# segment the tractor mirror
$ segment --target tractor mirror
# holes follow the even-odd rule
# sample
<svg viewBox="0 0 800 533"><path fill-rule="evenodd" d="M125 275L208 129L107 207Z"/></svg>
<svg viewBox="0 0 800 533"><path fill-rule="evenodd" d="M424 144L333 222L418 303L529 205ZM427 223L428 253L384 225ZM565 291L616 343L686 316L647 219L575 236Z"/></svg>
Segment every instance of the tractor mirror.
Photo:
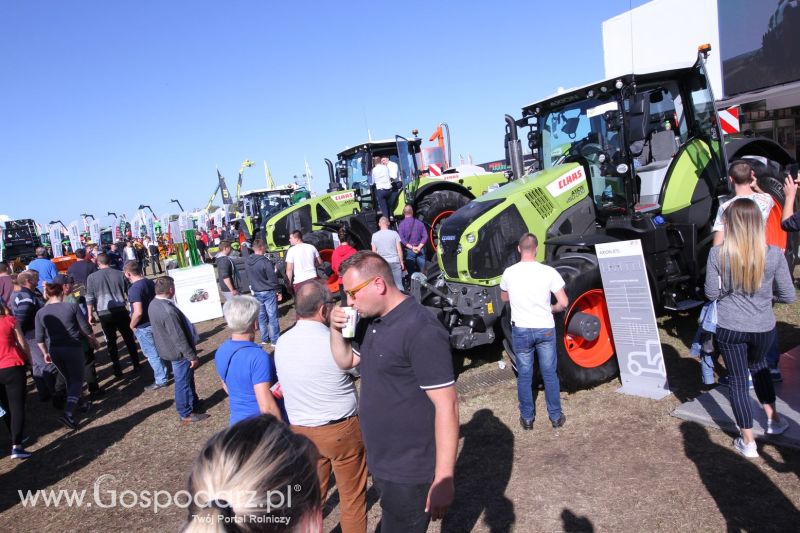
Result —
<svg viewBox="0 0 800 533"><path fill-rule="evenodd" d="M616 132L620 130L621 126L621 116L619 112L615 110L608 110L603 115L607 130Z"/></svg>
<svg viewBox="0 0 800 533"><path fill-rule="evenodd" d="M580 121L580 117L567 118L564 125L561 129L562 132L566 134L571 138L575 135Z"/></svg>
<svg viewBox="0 0 800 533"><path fill-rule="evenodd" d="M628 130L628 139L630 143L646 139L650 110L650 103L649 94L644 94L637 94L632 97L630 104L630 110L626 118L626 127Z"/></svg>
<svg viewBox="0 0 800 533"><path fill-rule="evenodd" d="M651 92L649 98L650 103L658 103L663 101L664 97L663 90L657 90Z"/></svg>

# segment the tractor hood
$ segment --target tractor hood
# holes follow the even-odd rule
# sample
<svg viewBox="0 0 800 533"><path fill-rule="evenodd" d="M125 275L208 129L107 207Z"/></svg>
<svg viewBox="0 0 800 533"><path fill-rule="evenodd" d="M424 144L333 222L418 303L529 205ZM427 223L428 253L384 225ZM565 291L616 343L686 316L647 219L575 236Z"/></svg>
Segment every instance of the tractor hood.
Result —
<svg viewBox="0 0 800 533"><path fill-rule="evenodd" d="M536 235L540 243L544 242L548 229L562 212L588 195L587 177L584 167L577 163L569 163L527 175L473 201L457 211L443 222L439 234L438 258L444 276L448 280L492 286L498 284L504 269L519 260L517 245L519 238L530 230ZM540 257L544 256L544 246L540 246Z"/></svg>
<svg viewBox="0 0 800 533"><path fill-rule="evenodd" d="M342 217L353 213L359 206L355 191L351 190L337 191L316 196L302 201L282 211L268 219L265 224L267 245L270 252L283 251L289 247L289 235L296 230L300 231L304 234L319 229L313 225Z"/></svg>

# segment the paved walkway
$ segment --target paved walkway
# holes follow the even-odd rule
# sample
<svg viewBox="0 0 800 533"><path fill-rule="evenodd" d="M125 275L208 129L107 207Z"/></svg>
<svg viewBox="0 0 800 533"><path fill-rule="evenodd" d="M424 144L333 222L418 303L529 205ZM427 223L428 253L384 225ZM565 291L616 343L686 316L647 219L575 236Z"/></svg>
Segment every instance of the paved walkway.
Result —
<svg viewBox="0 0 800 533"><path fill-rule="evenodd" d="M790 422L790 427L782 436L765 436L766 417L756 398L754 391L750 391L751 400L753 404L754 422L753 430L757 439L768 439L778 444L800 448L800 345L781 355L779 367L783 376L783 382L775 384L777 398L777 409L780 414L786 416ZM729 399L729 391L727 386L719 386L714 389L680 406L672 412L672 416L733 432L738 432Z"/></svg>

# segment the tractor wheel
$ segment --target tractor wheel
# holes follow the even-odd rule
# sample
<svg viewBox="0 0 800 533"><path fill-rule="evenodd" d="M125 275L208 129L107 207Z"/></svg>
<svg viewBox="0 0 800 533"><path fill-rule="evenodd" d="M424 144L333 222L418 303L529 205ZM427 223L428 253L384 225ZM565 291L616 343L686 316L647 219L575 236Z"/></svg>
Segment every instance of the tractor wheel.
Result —
<svg viewBox="0 0 800 533"><path fill-rule="evenodd" d="M429 231L429 255L435 254L436 247L438 243L438 230L441 223L444 219L451 215L458 209L469 203L470 199L467 195L455 191L445 190L440 190L429 193L418 201L415 211L417 215L425 224Z"/></svg>
<svg viewBox="0 0 800 533"><path fill-rule="evenodd" d="M565 291L569 300L568 310L554 315L557 343L558 371L562 390L572 391L594 387L615 377L619 373L611 332L611 328L598 268L589 262L579 259L562 259L549 264L560 273L566 284ZM594 315L600 321L600 334L594 341L588 341L581 337L568 334L566 330L570 319L578 312ZM500 320L504 339L503 344L514 368L516 368L516 358L511 341L511 329L509 308L507 308Z"/></svg>
<svg viewBox="0 0 800 533"><path fill-rule="evenodd" d="M786 232L781 229L782 214L785 197L783 189L783 184L777 179L773 177L766 177L759 180L759 187L765 192L771 195L775 202L766 223L767 243L774 246L777 246L785 250L785 255L789 268L792 273L797 260L798 246L800 241L798 233L792 232Z"/></svg>

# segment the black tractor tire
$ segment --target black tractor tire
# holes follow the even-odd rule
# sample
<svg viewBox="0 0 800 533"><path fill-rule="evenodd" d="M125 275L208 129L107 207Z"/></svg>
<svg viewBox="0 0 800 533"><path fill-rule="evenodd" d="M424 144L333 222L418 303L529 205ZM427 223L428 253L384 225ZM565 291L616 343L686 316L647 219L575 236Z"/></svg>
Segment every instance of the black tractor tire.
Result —
<svg viewBox="0 0 800 533"><path fill-rule="evenodd" d="M591 291L602 290L599 268L592 263L582 259L571 258L554 261L548 264L556 269L565 281L565 291L569 300L569 305L567 310L554 314L559 379L562 390L572 392L597 386L618 376L619 370L615 352L605 361L594 367L582 366L572 359L568 345L572 343L566 333L567 319L571 316L572 306L577 300ZM504 347L516 372L516 358L511 340L510 308L507 306L500 320ZM534 385L539 381L537 365L535 364ZM610 337L598 339L598 342L609 342ZM603 316L600 321L607 320L607 316ZM606 324L609 332L611 324ZM613 349L613 340L610 345Z"/></svg>
<svg viewBox="0 0 800 533"><path fill-rule="evenodd" d="M426 252L429 257L435 256L438 227L442 219L437 220L440 214L450 211L455 211L467 204L472 198L465 194L450 190L438 190L429 193L421 198L417 203L415 209L416 216L422 220L428 230L428 244L426 247ZM431 226L436 222L436 227Z"/></svg>
<svg viewBox="0 0 800 533"><path fill-rule="evenodd" d="M307 233L303 237L303 242L313 245L319 252L326 249L334 249L334 245L333 238L330 232L324 231L315 231Z"/></svg>
<svg viewBox="0 0 800 533"><path fill-rule="evenodd" d="M783 189L783 183L773 176L761 177L758 182L761 190L771 195L782 212L785 199L785 195ZM798 259L798 246L800 243L800 234L793 232L786 232L787 242L786 240L785 255L789 268L791 274ZM772 224L778 224L777 220L771 220ZM776 231L778 229L772 228Z"/></svg>

